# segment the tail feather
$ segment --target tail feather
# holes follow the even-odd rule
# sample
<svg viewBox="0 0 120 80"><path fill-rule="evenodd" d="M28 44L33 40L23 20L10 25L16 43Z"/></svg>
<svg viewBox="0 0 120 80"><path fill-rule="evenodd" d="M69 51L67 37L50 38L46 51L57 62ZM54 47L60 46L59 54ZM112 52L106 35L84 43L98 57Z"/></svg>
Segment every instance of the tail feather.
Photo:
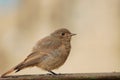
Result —
<svg viewBox="0 0 120 80"><path fill-rule="evenodd" d="M0 77L3 77L10 73L14 71L17 72L27 67L31 67L36 65L38 62L37 58L36 60L35 58L32 62L31 58L29 61L29 58L27 58L25 60L16 66L5 73L1 75L3 76ZM28 59L28 61L26 60Z"/></svg>
<svg viewBox="0 0 120 80"><path fill-rule="evenodd" d="M17 66L13 68L1 75L1 77L3 77L7 75L8 74L9 74L14 71L17 72L21 70L22 69L23 69L22 65L23 67L23 62L17 65Z"/></svg>
<svg viewBox="0 0 120 80"><path fill-rule="evenodd" d="M14 71L14 68L11 69L5 73L0 76L3 77L8 74Z"/></svg>
<svg viewBox="0 0 120 80"><path fill-rule="evenodd" d="M15 73L20 71L22 69L17 69L15 72Z"/></svg>

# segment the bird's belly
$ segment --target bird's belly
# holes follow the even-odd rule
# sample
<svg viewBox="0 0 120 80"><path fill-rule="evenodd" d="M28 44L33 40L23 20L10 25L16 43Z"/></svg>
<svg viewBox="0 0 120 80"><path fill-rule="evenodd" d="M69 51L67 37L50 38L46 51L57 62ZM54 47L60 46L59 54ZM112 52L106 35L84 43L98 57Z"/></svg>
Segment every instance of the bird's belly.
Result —
<svg viewBox="0 0 120 80"><path fill-rule="evenodd" d="M37 65L39 67L45 70L51 70L59 68L62 64L63 65L66 60L67 56L66 55L62 55L61 54L57 55L52 56L54 55L52 55L46 56L44 60L40 63Z"/></svg>

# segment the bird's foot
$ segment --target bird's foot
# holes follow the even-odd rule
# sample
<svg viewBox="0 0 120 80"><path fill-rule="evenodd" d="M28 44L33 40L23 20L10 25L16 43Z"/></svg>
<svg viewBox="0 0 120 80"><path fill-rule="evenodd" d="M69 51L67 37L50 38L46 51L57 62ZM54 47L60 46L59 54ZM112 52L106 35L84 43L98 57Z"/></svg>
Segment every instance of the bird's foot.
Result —
<svg viewBox="0 0 120 80"><path fill-rule="evenodd" d="M51 73L52 74L47 73L50 75L58 75L56 73L52 71L47 71Z"/></svg>

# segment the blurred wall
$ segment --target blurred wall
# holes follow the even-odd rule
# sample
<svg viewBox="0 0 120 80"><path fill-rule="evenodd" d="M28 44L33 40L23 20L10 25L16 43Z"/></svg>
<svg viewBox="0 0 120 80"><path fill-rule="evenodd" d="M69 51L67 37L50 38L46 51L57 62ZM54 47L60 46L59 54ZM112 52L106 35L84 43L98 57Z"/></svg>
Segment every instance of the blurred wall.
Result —
<svg viewBox="0 0 120 80"><path fill-rule="evenodd" d="M1 2L5 0L0 0L0 54L0 74L4 72L17 64L27 57L26 56L30 53L32 48L38 40L48 35L55 30L59 28L67 28L72 32L77 34L76 36L72 38L72 48L71 53L65 64L59 69L54 72L61 73L65 73L98 72L115 72L120 71L120 38L120 1L118 0L64 0L6 0L4 1L9 1L9 3L5 4L7 2ZM37 68L30 68L21 71L17 74L43 73L47 73ZM4 6L6 5L7 7Z"/></svg>

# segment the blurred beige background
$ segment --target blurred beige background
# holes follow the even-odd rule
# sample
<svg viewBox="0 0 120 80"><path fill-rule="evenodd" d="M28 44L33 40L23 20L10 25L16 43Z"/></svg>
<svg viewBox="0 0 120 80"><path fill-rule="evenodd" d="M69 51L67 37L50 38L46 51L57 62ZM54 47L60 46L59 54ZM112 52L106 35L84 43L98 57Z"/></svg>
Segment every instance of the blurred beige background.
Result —
<svg viewBox="0 0 120 80"><path fill-rule="evenodd" d="M16 65L24 59L26 58L26 56L30 53L32 48L38 40L48 35L55 30L61 28L67 28L72 32L78 34L72 38L72 48L71 53L65 64L57 70L53 70L57 73L70 73L103 72L116 72L120 71L120 0L0 0L0 74L1 74ZM37 74L48 73L40 69L35 67L31 68L25 69L15 74ZM14 74L16 73L11 73Z"/></svg>

